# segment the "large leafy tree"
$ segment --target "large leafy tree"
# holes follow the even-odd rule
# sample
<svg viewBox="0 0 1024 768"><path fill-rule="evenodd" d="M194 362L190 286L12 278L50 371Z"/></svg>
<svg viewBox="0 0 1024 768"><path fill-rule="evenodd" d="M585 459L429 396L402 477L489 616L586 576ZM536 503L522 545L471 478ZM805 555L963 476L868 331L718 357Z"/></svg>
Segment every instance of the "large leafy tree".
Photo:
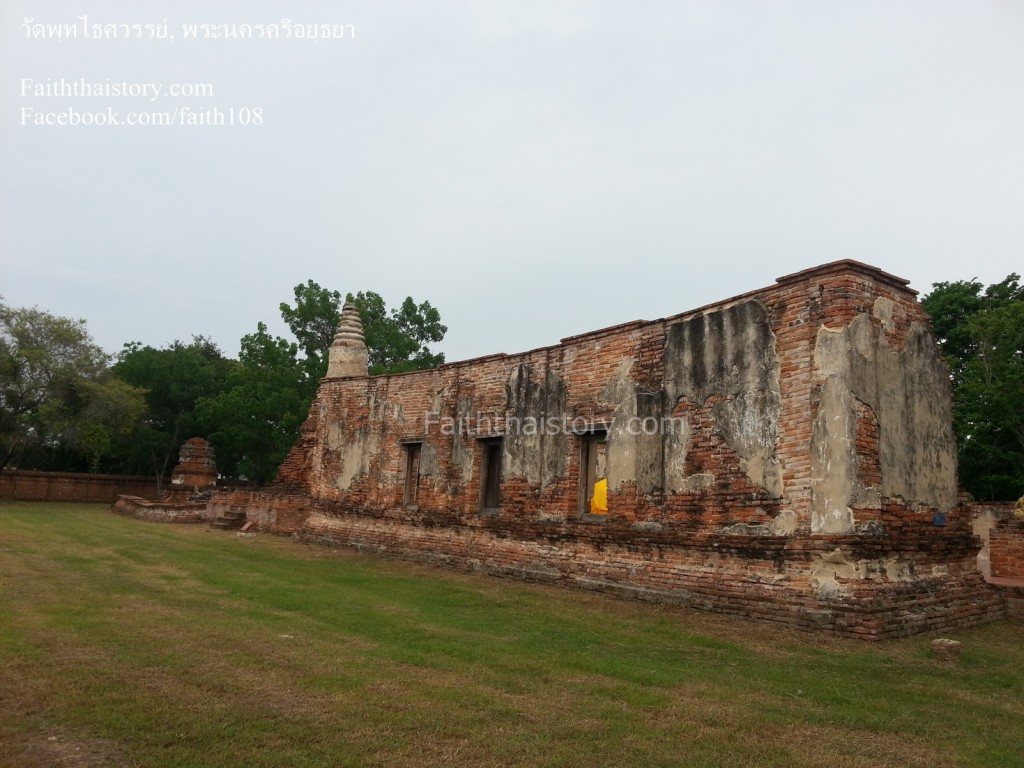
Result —
<svg viewBox="0 0 1024 768"><path fill-rule="evenodd" d="M108 369L109 357L91 341L84 321L55 316L39 308L13 308L0 301L0 469L13 461L25 466L44 468L52 465L55 457L64 456L63 469L77 469L82 462L95 472L118 438L136 428L144 406L142 391L110 377Z"/></svg>
<svg viewBox="0 0 1024 768"><path fill-rule="evenodd" d="M262 322L255 333L242 338L239 366L231 373L226 390L202 401L199 413L217 448L219 465L226 471L233 470L260 483L270 480L298 435L299 428L307 415L319 382L327 371L329 348L341 317L342 295L311 280L294 288L294 304L280 303L280 313L296 341L271 336ZM351 297L359 308L369 352L370 374L422 369L442 364L444 356L430 352L429 344L441 341L447 329L441 324L439 312L427 302L418 304L408 297L399 308L389 310L378 293L361 292Z"/></svg>
<svg viewBox="0 0 1024 768"><path fill-rule="evenodd" d="M196 406L201 398L214 396L226 388L228 376L236 362L226 359L216 345L207 337L195 336L190 344L176 341L162 349L142 345L137 342L126 344L113 368L114 374L123 381L146 391L147 412L144 424L127 448L126 471L148 471L155 475L159 485L173 467L182 442L192 437L209 437L209 427L197 417Z"/></svg>
<svg viewBox="0 0 1024 768"><path fill-rule="evenodd" d="M145 391L124 382L107 372L96 380L81 380L75 385L73 396L64 403L60 413L63 444L87 461L89 471L97 472L103 469L123 469L119 464L119 454L123 454L123 446L129 444L142 427L146 410Z"/></svg>
<svg viewBox="0 0 1024 768"><path fill-rule="evenodd" d="M933 325L951 370L954 398L955 427L958 440L961 484L978 499L1014 499L1024 494L1024 289L1017 274L1012 274L1002 281L987 287L976 281L937 282L921 303L933 318Z"/></svg>
<svg viewBox="0 0 1024 768"><path fill-rule="evenodd" d="M297 351L301 351L305 374L304 387L312 397L318 381L327 371L327 352L338 326L342 301L341 293L320 287L315 281L310 280L294 287L294 306L283 301L279 306L280 314L297 341Z"/></svg>
<svg viewBox="0 0 1024 768"><path fill-rule="evenodd" d="M303 360L298 357L296 344L268 334L265 324L259 323L256 333L245 336L241 341L240 364L233 369L228 377L226 389L218 395L200 400L197 411L199 418L210 428L210 438L216 447L218 464L222 472L263 483L273 479L276 470L296 438L299 429L309 410L310 400L305 384L306 372Z"/></svg>
<svg viewBox="0 0 1024 768"><path fill-rule="evenodd" d="M382 297L373 292L361 292L347 296L359 309L369 354L370 374L395 373L432 368L444 363L444 353L431 353L428 344L441 342L448 328L441 323L439 312L427 301L417 304L411 297L407 297L399 308L388 311Z"/></svg>
<svg viewBox="0 0 1024 768"><path fill-rule="evenodd" d="M383 298L373 291L346 295L359 309L369 354L369 373L374 374L395 373L436 367L444 362L444 354L430 352L429 345L442 341L448 328L441 323L440 313L427 301L418 304L408 296L399 307L389 310ZM298 345L307 362L307 366L313 385L326 373L328 350L338 326L343 301L340 292L326 289L311 280L294 288L295 305L280 304L281 315L298 341Z"/></svg>

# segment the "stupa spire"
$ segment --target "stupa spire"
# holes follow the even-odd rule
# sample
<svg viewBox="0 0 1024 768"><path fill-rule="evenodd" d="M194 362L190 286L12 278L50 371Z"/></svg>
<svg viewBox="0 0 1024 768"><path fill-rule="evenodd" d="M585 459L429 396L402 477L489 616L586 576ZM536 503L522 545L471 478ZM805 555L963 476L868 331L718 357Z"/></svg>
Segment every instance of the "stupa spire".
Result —
<svg viewBox="0 0 1024 768"><path fill-rule="evenodd" d="M368 351L366 346L363 328L358 309L350 299L344 305L338 327L329 350L329 359L327 377L334 378L366 376L368 372Z"/></svg>

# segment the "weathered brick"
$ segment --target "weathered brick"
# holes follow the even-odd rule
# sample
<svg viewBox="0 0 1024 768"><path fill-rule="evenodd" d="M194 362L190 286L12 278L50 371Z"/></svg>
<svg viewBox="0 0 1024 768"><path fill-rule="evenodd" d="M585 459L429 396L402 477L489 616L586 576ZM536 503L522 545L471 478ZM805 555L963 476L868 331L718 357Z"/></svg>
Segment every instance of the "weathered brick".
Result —
<svg viewBox="0 0 1024 768"><path fill-rule="evenodd" d="M712 610L857 638L875 639L976 623L1002 614L1003 602L973 564L981 542L970 533L970 507L957 501L948 381L924 313L904 280L846 260L783 277L775 285L658 321L637 321L563 339L560 344L516 355L494 355L402 375L325 378L298 441L279 471L277 492L235 498L264 529L296 533L307 541L372 551L458 568ZM608 514L580 514L584 434L607 431ZM483 509L488 452L481 438L502 435L498 508ZM657 423L667 417L686 423L676 431L629 432L622 425ZM555 417L566 429L527 435L522 420ZM914 406L910 370L922 401ZM418 468L414 484L406 477L407 466Z"/></svg>

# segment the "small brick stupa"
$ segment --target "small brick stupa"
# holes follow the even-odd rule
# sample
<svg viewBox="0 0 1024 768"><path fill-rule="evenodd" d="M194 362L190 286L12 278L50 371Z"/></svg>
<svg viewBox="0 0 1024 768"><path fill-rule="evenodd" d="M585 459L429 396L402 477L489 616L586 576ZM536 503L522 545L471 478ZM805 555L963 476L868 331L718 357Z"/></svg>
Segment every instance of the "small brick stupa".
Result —
<svg viewBox="0 0 1024 768"><path fill-rule="evenodd" d="M213 447L204 439L196 437L185 441L179 452L179 461L172 473L170 490L160 499L155 501L133 496L119 495L111 509L115 513L153 522L178 523L199 523L208 521L207 502L216 486L217 472Z"/></svg>
<svg viewBox="0 0 1024 768"><path fill-rule="evenodd" d="M179 454L179 461L172 473L171 482L171 496L201 493L210 490L216 486L217 474L214 450L210 443L202 438L196 437L183 442Z"/></svg>

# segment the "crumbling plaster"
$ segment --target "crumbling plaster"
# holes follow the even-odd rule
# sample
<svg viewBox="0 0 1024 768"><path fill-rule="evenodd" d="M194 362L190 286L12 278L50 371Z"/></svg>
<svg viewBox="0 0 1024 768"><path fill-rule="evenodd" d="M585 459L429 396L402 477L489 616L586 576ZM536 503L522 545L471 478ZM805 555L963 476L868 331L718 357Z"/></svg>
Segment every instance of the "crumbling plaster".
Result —
<svg viewBox="0 0 1024 768"><path fill-rule="evenodd" d="M569 449L567 436L561 427L569 417L566 405L567 396L565 383L559 375L549 367L537 372L529 364L521 363L512 369L506 388L507 400L506 417L517 420L516 428L506 430L503 448L505 456L504 471L507 477L523 477L532 485L542 488L566 474L566 456Z"/></svg>
<svg viewBox="0 0 1024 768"><path fill-rule="evenodd" d="M782 470L775 453L778 440L778 424L781 407L778 358L767 312L759 301L745 301L677 323L669 327L666 338L664 387L666 400L673 407L683 399L702 407L712 396L716 431L741 459L742 468L751 481L762 488L774 499L783 495ZM681 472L682 464L678 457L666 464L666 479L669 491L690 491L694 481Z"/></svg>
<svg viewBox="0 0 1024 768"><path fill-rule="evenodd" d="M891 342L892 306L876 302L879 325L875 325L867 314L859 314L850 324L836 328L822 326L818 331L814 353L814 368L822 384L812 439L812 531L832 533L852 532L856 524L853 507L879 506L882 498L899 498L924 510L946 513L957 504L955 445L946 368L930 331L919 322L911 323L902 347ZM879 425L879 458L882 474L880 489L865 488L856 482L856 422L859 403L871 410Z"/></svg>

